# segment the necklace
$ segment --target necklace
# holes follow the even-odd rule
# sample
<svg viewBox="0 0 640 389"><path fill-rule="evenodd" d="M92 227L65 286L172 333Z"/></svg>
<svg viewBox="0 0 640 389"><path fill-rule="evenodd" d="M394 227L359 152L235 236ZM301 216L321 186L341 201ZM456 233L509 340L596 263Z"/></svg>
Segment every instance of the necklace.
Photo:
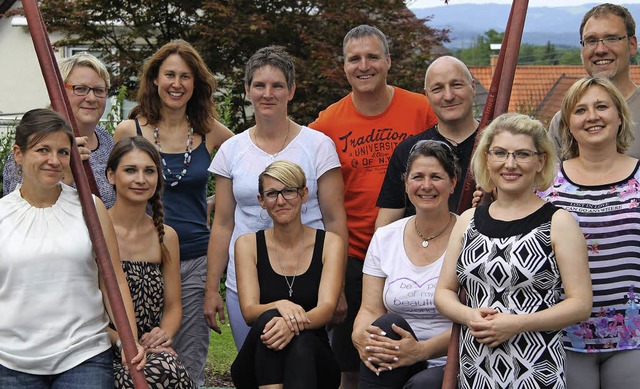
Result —
<svg viewBox="0 0 640 389"><path fill-rule="evenodd" d="M285 147L290 134L291 124L291 120L288 120L287 132L285 138L281 147L280 150L273 154L271 154L272 159L276 159L279 154L283 151ZM256 125L254 132L254 143L255 143L257 147L263 150L259 145L257 139L257 127Z"/></svg>
<svg viewBox="0 0 640 389"><path fill-rule="evenodd" d="M277 249L275 234L275 230L272 230L272 235L274 243L273 246L276 257L279 267L288 287L289 298L291 298L293 293L293 288L294 284L299 268L300 261L303 254L303 248L304 234L300 244L300 254L297 262L295 271L290 282L288 278L285 274L285 272L281 262L279 253Z"/></svg>
<svg viewBox="0 0 640 389"><path fill-rule="evenodd" d="M429 245L429 241L438 237L442 235L448 228L451 223L451 221L453 218L451 214L448 215L450 215L449 220L445 227L440 231L434 235L429 237L425 237L419 230L417 226L417 217L418 216L414 217L414 223L415 231L416 231L418 235L423 241L421 244L423 248L427 248Z"/></svg>
<svg viewBox="0 0 640 389"><path fill-rule="evenodd" d="M154 140L156 147L160 153L163 168L162 175L166 182L170 184L171 187L178 185L179 182L186 174L191 161L193 140L192 137L194 132L193 127L190 127L187 132L187 136L186 147L184 155L184 162L183 160L184 167L180 173L175 173L171 171L166 162L159 138L159 131L158 127L155 127L154 134ZM166 168L166 174L164 173ZM171 181L167 178L171 178Z"/></svg>

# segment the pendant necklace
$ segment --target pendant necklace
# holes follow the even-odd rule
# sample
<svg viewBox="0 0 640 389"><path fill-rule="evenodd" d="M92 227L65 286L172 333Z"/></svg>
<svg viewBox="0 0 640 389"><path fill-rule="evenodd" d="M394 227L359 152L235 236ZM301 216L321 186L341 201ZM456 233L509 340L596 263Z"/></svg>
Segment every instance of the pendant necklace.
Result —
<svg viewBox="0 0 640 389"><path fill-rule="evenodd" d="M285 280L288 287L288 293L290 299L292 297L294 284L299 268L300 261L303 254L303 248L304 234L301 240L300 245L300 254L297 262L295 271L292 277L290 282L288 278L285 274L285 272L281 262L279 253L276 246L277 241L275 237L275 232L276 231L272 230L272 235L274 243L273 248L282 274Z"/></svg>
<svg viewBox="0 0 640 389"><path fill-rule="evenodd" d="M159 138L159 131L158 127L155 127L154 134L154 140L156 147L160 154L163 169L162 172L163 177L168 184L172 187L178 185L179 181L186 175L187 169L190 165L192 153L193 135L194 132L193 127L190 127L187 132L186 148L185 150L183 163L184 167L180 173L175 173L171 171L166 162ZM166 174L164 173L166 168Z"/></svg>
<svg viewBox="0 0 640 389"><path fill-rule="evenodd" d="M283 151L285 147L290 134L291 124L291 120L288 120L287 132L283 143L279 151L278 151L273 154L271 154L272 159L276 159L279 154ZM255 145L259 148L264 151L259 145L257 139L257 126L256 126L254 131L253 138Z"/></svg>
<svg viewBox="0 0 640 389"><path fill-rule="evenodd" d="M417 226L417 217L418 216L414 217L414 224L415 230L419 237L423 240L421 244L423 248L427 248L429 245L429 241L436 238L440 236L447 230L450 225L453 218L451 214L450 212L450 214L449 221L443 229L434 235L429 237L425 237L419 230Z"/></svg>

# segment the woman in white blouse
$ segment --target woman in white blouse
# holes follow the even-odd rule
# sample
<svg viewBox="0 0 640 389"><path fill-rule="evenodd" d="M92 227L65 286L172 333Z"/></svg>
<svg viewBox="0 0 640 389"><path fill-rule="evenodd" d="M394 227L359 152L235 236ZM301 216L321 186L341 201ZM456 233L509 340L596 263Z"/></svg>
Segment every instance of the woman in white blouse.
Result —
<svg viewBox="0 0 640 389"><path fill-rule="evenodd" d="M59 115L49 109L35 109L26 113L16 128L16 139L13 151L17 166L23 177L23 183L12 192L0 200L0 304L2 311L0 318L0 388L113 388L113 368L112 345L107 331L109 304L103 291L104 283L99 273L77 191L61 182L62 176L69 166L73 135L69 126ZM114 231L103 203L94 197L96 207L135 339L137 337L133 308L126 281L122 273ZM138 354L132 361L139 370L145 365L144 349L138 345Z"/></svg>

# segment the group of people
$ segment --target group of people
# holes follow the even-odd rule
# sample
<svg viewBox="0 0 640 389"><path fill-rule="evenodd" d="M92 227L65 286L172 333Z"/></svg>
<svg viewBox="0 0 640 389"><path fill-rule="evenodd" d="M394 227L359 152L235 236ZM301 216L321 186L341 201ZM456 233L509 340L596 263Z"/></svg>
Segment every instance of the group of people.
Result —
<svg viewBox="0 0 640 389"><path fill-rule="evenodd" d="M630 56L637 51L634 20L624 7L604 3L588 11L580 28L583 62L589 75L569 89L549 131L538 121L515 113L501 115L482 131L475 154L473 148L479 125L472 113L476 84L464 63L448 55L434 60L426 71L423 96L386 84L391 64L387 39L379 29L365 25L352 28L343 40L344 70L353 91L325 110L307 128L287 116L296 87L294 62L282 46L260 48L246 64L244 86L254 111L256 125L235 136L217 120L214 101L215 79L198 53L186 41L170 41L147 60L142 68L136 106L112 137L99 126L110 82L107 68L90 54L76 54L59 65L79 134L76 139L63 118L44 108L27 112L17 127L14 149L5 166L0 215L0 300L4 309L0 324L0 387L133 388L128 366L144 371L151 387L192 388L203 386L210 328L219 333L226 314L219 284L226 269L226 306L238 355L231 370L237 388L402 388L441 387L453 322L461 324L459 385L463 388L521 387L552 388L634 387L640 362L640 312L635 288L640 282L640 253L637 249L640 166L634 140L640 138L640 129L632 120L638 88L629 77ZM127 364L95 259L68 161L74 144L93 169L100 194L95 203L137 347L137 355ZM469 169L482 189L495 192L495 201L456 215L463 182ZM215 176L216 199L207 198L208 175ZM209 229L211 206L216 210Z"/></svg>

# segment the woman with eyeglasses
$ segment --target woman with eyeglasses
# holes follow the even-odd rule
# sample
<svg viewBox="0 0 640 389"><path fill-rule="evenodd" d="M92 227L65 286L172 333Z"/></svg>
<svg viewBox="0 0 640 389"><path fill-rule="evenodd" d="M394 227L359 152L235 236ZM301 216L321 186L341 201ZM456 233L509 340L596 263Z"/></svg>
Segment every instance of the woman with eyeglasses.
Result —
<svg viewBox="0 0 640 389"><path fill-rule="evenodd" d="M352 339L361 359L359 388L441 388L452 323L434 307L434 294L450 235L457 217L449 212L448 201L455 188L461 170L456 157L449 145L443 142L423 139L414 145L410 152L407 163L407 171L403 178L407 195L416 210L416 214L375 230L363 266L363 295L362 304L354 323Z"/></svg>
<svg viewBox="0 0 640 389"><path fill-rule="evenodd" d="M460 384L462 388L524 387L547 388L566 388L565 354L562 342L562 328L588 318L592 296L585 241L577 223L571 214L541 199L533 190L550 187L556 172L556 155L552 141L543 125L525 115L509 113L499 116L484 130L472 161L472 166L477 182L486 192L498 187L498 197L493 203L468 210L460 216L451 236L435 297L436 308L453 321L461 324L460 347ZM466 305L458 300L458 291L461 287L467 294Z"/></svg>
<svg viewBox="0 0 640 389"><path fill-rule="evenodd" d="M331 231L342 237L346 246L347 236L346 217L343 204L343 182L340 170L340 162L334 145L330 138L319 132L296 123L287 116L288 105L296 92L294 59L280 46L270 46L258 50L247 62L245 74L245 91L253 106L256 124L223 144L211 163L209 170L216 177L216 202L208 253L207 284L205 314L210 326L216 326L216 313L219 320L224 317L224 306L219 291L220 280L226 268L226 304L236 348L240 349L249 329L242 316L238 300L234 254L235 240L241 235L270 227L272 222L256 198L258 177L269 164L277 160L289 160L301 166L307 177L308 199L302 211L302 222L309 227Z"/></svg>
<svg viewBox="0 0 640 389"><path fill-rule="evenodd" d="M567 352L567 380L569 387L584 388L624 388L637 386L640 379L640 317L639 309L640 275L640 207L640 161L625 154L634 138L631 128L630 112L625 99L616 87L607 79L589 77L577 81L566 94L562 104L560 133L563 141L562 153L566 160L561 163L556 179L550 188L541 193L542 198L572 213L578 221L587 243L594 299L590 317L578 323L570 323L564 331L564 345Z"/></svg>
<svg viewBox="0 0 640 389"><path fill-rule="evenodd" d="M113 137L98 123L106 108L106 100L110 84L110 76L105 65L92 55L87 53L79 53L60 61L59 66L79 134L76 139L82 159L88 159L95 178L101 199L107 208L111 207L115 200L115 194L104 173L107 159L114 145ZM22 180L21 173L16 165L11 153L8 158L3 171L3 194L6 195L14 190ZM69 169L63 176L63 181L69 185L74 181Z"/></svg>
<svg viewBox="0 0 640 389"><path fill-rule="evenodd" d="M242 314L251 329L231 369L234 384L240 389L269 388L338 388L340 381L340 370L330 348L325 327L331 320L337 304L344 276L344 244L337 234L304 226L301 215L309 197L305 174L299 165L285 160L272 162L259 176L257 201L273 223L273 227L240 236L235 242L235 254L239 300Z"/></svg>

